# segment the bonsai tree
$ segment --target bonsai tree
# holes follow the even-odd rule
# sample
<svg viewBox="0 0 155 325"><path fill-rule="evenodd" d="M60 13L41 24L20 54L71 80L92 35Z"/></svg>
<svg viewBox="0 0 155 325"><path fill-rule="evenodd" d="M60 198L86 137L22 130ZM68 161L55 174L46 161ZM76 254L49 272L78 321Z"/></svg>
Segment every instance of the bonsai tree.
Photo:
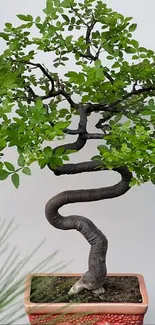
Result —
<svg viewBox="0 0 155 325"><path fill-rule="evenodd" d="M1 181L9 177L18 189L20 173L31 174L30 165L37 161L41 169L47 167L57 176L66 174L70 175L87 172L96 172L109 170L119 173L121 178L117 185L95 189L63 191L48 201L45 210L47 221L56 228L66 230L75 229L83 235L91 246L88 270L80 280L74 284L69 293L76 294L83 289L89 289L100 295L103 291L103 278L107 275L106 264L106 257L108 242L105 236L91 221L84 217L76 215L72 215L64 218L58 211L64 205L77 202L85 202L116 198L124 194L135 185L140 185L151 180L155 184L155 105L154 101L155 91L155 55L153 51L140 46L138 42L132 37L137 25L132 22L132 17L126 17L109 9L103 1L85 0L82 3L74 0L47 0L43 18L20 14L16 16L23 22L15 28L11 23L6 23L3 31L0 35L6 43L6 47L0 58L0 149L1 153L0 172ZM92 139L102 139L102 145L98 146L98 155L93 157L90 161L75 163L68 162L71 154L78 152ZM16 166L5 160L5 151L6 147L17 147L18 159ZM87 121L97 113L96 133L89 133L87 127ZM40 51L51 57L48 69L42 62L38 63L37 56ZM52 139L65 139L66 135L70 139L69 143L52 148ZM74 130L70 125L78 115L79 121L78 127ZM37 36L33 36L34 27L37 31ZM73 68L68 67L71 61Z"/></svg>

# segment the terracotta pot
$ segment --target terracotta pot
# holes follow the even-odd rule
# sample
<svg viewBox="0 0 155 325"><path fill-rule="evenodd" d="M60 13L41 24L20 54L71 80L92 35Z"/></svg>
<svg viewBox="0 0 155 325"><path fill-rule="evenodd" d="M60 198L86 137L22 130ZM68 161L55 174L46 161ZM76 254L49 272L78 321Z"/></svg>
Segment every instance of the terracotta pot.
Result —
<svg viewBox="0 0 155 325"><path fill-rule="evenodd" d="M107 274L110 276L137 276L139 281L140 290L142 297L142 303L83 303L79 304L51 303L34 303L30 302L31 281L33 276L81 276L81 274L68 274L38 273L33 274L29 274L26 279L25 284L24 301L25 309L28 315L31 325L52 324L66 325L73 324L86 324L101 325L116 325L120 324L125 325L143 325L144 316L147 310L148 306L148 298L144 280L143 276L138 274Z"/></svg>

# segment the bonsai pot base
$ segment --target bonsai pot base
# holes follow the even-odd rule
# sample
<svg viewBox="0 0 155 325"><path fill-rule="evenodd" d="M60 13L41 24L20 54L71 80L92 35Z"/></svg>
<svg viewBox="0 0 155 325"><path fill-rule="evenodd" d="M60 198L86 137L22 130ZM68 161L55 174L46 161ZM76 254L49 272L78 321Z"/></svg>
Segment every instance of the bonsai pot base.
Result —
<svg viewBox="0 0 155 325"><path fill-rule="evenodd" d="M78 324L97 325L143 325L144 315L135 315L105 314L93 315L95 314L80 317L75 315L74 316L70 314L71 315L64 315L63 317L63 321L62 319L58 320L60 315L48 315L50 316L44 315L29 315L29 320L31 325L52 324L67 325L72 324L80 325Z"/></svg>
<svg viewBox="0 0 155 325"><path fill-rule="evenodd" d="M49 303L43 303L41 302L37 303L31 301L31 292L32 278L37 277L59 277L63 276L68 277L74 277L81 276L81 274L49 274L42 273L38 274L32 274L28 275L26 279L25 286L24 299L25 309L28 315L29 319L31 325L56 324L62 325L77 324L108 325L119 325L117 324L126 325L143 325L144 316L147 310L148 306L148 299L144 280L142 275L136 274L109 274L108 276L112 277L115 276L119 277L126 276L137 277L139 284L139 289L142 297L141 302L133 303L121 303L111 302L78 303L67 303L62 302L56 303L53 302Z"/></svg>

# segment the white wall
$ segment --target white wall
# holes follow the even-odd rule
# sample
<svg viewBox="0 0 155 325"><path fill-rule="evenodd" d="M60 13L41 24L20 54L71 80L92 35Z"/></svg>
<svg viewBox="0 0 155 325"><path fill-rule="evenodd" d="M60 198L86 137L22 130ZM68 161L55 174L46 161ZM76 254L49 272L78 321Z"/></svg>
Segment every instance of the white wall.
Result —
<svg viewBox="0 0 155 325"><path fill-rule="evenodd" d="M33 170L33 177L23 176L20 188L16 191L8 180L0 183L0 205L1 211L0 216L9 220L13 217L21 224L15 235L10 240L11 245L17 245L21 253L25 255L31 251L43 238L47 238L45 245L29 264L25 270L27 272L46 256L58 248L60 252L55 260L74 261L64 270L74 272L85 272L87 268L87 258L89 250L89 245L80 234L74 231L70 232L65 232L54 229L47 222L44 216L44 205L49 198L64 189L89 188L109 185L113 184L118 180L118 176L113 173L105 172L100 172L88 175L68 176L56 177L47 169L40 171L38 167L34 165ZM146 281L150 302L145 324L154 324L155 316L155 296L154 273L154 265L155 259L153 247L155 243L154 228L155 230L154 207L155 188L152 184L147 184L141 187L133 189L125 195L117 199L101 202L77 204L63 208L64 213L74 213L83 215L88 217L109 237L108 268L109 272L135 272L143 274ZM141 42L141 46L149 47L155 50L154 36L155 22L154 16L155 6L154 0L140 1L142 0L107 0L107 3L115 9L128 16L133 16L138 25L135 37ZM45 7L45 0L34 1L30 0L24 1L16 0L12 1L8 0L1 0L0 13L0 30L2 30L4 23L7 21L15 23L17 21L15 17L16 13L29 13L36 16L41 14L41 9ZM83 151L79 154L79 161L83 159L89 159L94 153L95 143L91 141ZM14 150L8 150L6 159L14 161L16 156ZM3 48L3 42L0 42L1 48ZM27 316L22 323L27 322Z"/></svg>

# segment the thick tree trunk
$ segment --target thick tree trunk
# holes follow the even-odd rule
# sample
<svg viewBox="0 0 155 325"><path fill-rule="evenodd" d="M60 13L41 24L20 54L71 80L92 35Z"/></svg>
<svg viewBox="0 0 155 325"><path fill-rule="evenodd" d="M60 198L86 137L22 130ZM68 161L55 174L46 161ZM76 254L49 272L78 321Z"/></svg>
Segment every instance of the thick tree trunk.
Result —
<svg viewBox="0 0 155 325"><path fill-rule="evenodd" d="M120 196L127 192L130 188L129 185L132 175L126 167L121 167L114 170L121 175L121 181L117 184L113 186L96 189L77 190L67 191L60 193L49 200L46 205L45 210L46 217L50 224L59 229L66 230L72 230L74 229L78 231L84 236L91 246L88 264L88 270L80 280L71 288L70 293L76 293L85 288L91 290L98 290L101 294L102 290L103 280L107 273L106 262L106 257L108 242L104 234L96 227L92 221L84 217L76 215L71 215L67 217L63 217L59 212L59 209L64 205L77 202L87 202L113 198ZM84 105L79 104L79 108L78 108L80 119L77 131L79 132L78 138L75 142L66 144L58 147L53 150L54 153L59 147L63 147L65 151L69 149L79 151L84 147L87 141L87 110ZM101 161L89 161L80 163L72 164L73 163L66 164L53 170L49 165L49 167L56 175L71 174L79 174L77 173L100 171L104 169L101 165Z"/></svg>
<svg viewBox="0 0 155 325"><path fill-rule="evenodd" d="M63 217L59 212L59 209L64 205L77 202L87 202L113 198L120 196L126 193L130 189L129 184L132 176L128 169L124 167L115 169L120 174L122 178L120 182L113 186L96 189L86 189L66 191L60 193L49 200L46 205L45 210L46 217L50 224L59 229L66 230L72 230L74 229L78 231L84 236L91 246L89 257L88 270L80 280L71 288L70 293L76 293L80 291L85 288L90 290L94 290L102 288L103 282L103 278L107 275L106 260L106 256L108 243L107 239L103 233L95 226L93 222L86 218L81 216L75 215L71 215L67 217ZM94 171L101 170L100 163L96 161L91 161L93 162L88 162L76 164L67 164L61 168L58 167L56 174L74 174L89 171L89 172Z"/></svg>

